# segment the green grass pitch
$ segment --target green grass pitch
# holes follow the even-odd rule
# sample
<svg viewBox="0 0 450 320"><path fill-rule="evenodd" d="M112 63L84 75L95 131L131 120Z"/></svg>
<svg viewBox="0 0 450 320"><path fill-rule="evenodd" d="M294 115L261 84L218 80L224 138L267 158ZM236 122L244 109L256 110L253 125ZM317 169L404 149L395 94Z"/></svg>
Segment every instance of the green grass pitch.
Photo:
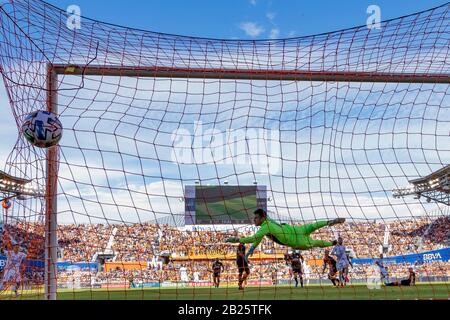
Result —
<svg viewBox="0 0 450 320"><path fill-rule="evenodd" d="M449 299L450 283L431 283L429 284L422 284L412 287L383 287L379 289L370 289L362 285L343 288L334 288L330 286L311 286L303 288L296 288L287 286L271 287L248 287L244 291L240 291L236 288L174 288L136 289L104 289L82 290L59 290L58 295L58 300L232 300L329 300L382 300ZM24 291L19 298L14 298L6 292L1 295L0 300L12 299L16 300L42 300L42 295Z"/></svg>

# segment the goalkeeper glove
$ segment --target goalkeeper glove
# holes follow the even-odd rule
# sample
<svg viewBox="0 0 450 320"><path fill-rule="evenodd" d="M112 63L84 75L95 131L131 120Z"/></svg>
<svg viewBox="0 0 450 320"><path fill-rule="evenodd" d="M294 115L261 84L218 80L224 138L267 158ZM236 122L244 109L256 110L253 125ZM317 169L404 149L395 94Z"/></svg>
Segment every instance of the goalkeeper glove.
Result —
<svg viewBox="0 0 450 320"><path fill-rule="evenodd" d="M238 243L240 242L240 238L235 237L232 237L227 239L226 238L225 242L230 243Z"/></svg>

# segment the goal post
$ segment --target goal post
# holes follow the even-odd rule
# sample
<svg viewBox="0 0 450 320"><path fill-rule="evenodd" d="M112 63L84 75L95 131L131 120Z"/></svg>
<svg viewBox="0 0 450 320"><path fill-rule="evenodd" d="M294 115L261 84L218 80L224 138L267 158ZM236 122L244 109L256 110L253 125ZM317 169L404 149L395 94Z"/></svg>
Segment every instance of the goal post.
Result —
<svg viewBox="0 0 450 320"><path fill-rule="evenodd" d="M227 69L184 69L176 68L117 66L70 65L48 64L47 71L47 103L48 111L58 114L58 76L90 76L113 77L201 79L215 79L265 81L300 81L336 82L375 83L379 82L388 83L423 83L446 84L450 83L450 76L446 74L416 74L394 73L364 72L325 72L274 70L249 70ZM58 245L57 234L57 191L59 146L47 150L47 186L45 230L46 237L45 244L45 298L54 301L57 297L57 249Z"/></svg>
<svg viewBox="0 0 450 320"><path fill-rule="evenodd" d="M59 146L53 146L47 150L46 157L46 171L45 226L45 257L44 284L45 288L44 292L46 300L57 300L57 251L58 247L57 232L57 204L58 164ZM47 111L58 115L58 95L57 91L58 85L58 74L51 64L47 65Z"/></svg>

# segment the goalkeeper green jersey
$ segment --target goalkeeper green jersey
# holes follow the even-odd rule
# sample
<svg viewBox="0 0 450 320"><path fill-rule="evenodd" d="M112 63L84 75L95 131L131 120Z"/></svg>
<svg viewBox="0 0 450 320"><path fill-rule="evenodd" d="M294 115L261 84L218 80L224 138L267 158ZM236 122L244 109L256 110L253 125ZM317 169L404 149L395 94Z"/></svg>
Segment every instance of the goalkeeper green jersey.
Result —
<svg viewBox="0 0 450 320"><path fill-rule="evenodd" d="M319 229L328 226L328 221L319 221L315 223L302 225L303 226L294 226L286 224L281 224L267 218L261 225L260 228L256 234L252 236L240 239L240 242L245 244L252 243L253 247L257 247L265 236L277 243L283 245L296 249L305 250L317 247L323 248L333 246L333 243L329 241L317 240L310 239L310 234Z"/></svg>

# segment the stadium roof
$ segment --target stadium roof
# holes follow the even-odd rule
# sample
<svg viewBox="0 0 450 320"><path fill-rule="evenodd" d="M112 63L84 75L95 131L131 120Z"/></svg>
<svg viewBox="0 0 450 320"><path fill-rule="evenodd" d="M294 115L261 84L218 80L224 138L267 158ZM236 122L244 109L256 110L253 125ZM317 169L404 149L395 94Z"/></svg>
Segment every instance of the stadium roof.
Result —
<svg viewBox="0 0 450 320"><path fill-rule="evenodd" d="M24 185L31 182L30 180L19 178L12 176L0 170L0 182L11 182L15 184L22 185Z"/></svg>
<svg viewBox="0 0 450 320"><path fill-rule="evenodd" d="M437 171L436 171L425 177L409 181L412 184L416 186L420 186L424 184L428 184L432 186L436 185L435 189L441 191L446 192L450 192L450 165L447 165L447 166Z"/></svg>
<svg viewBox="0 0 450 320"><path fill-rule="evenodd" d="M423 196L428 202L435 201L450 206L450 165L448 165L432 173L427 176L409 181L410 185L409 187L401 188L393 190L393 194L394 198L398 198L410 195L416 195L418 199Z"/></svg>
<svg viewBox="0 0 450 320"><path fill-rule="evenodd" d="M2 171L0 171L0 194L3 194L3 196L0 195L0 202L6 199L10 199L16 197L20 200L24 200L24 196L29 196L36 197L43 196L44 192L37 187L30 186L31 180L24 179L13 176Z"/></svg>

